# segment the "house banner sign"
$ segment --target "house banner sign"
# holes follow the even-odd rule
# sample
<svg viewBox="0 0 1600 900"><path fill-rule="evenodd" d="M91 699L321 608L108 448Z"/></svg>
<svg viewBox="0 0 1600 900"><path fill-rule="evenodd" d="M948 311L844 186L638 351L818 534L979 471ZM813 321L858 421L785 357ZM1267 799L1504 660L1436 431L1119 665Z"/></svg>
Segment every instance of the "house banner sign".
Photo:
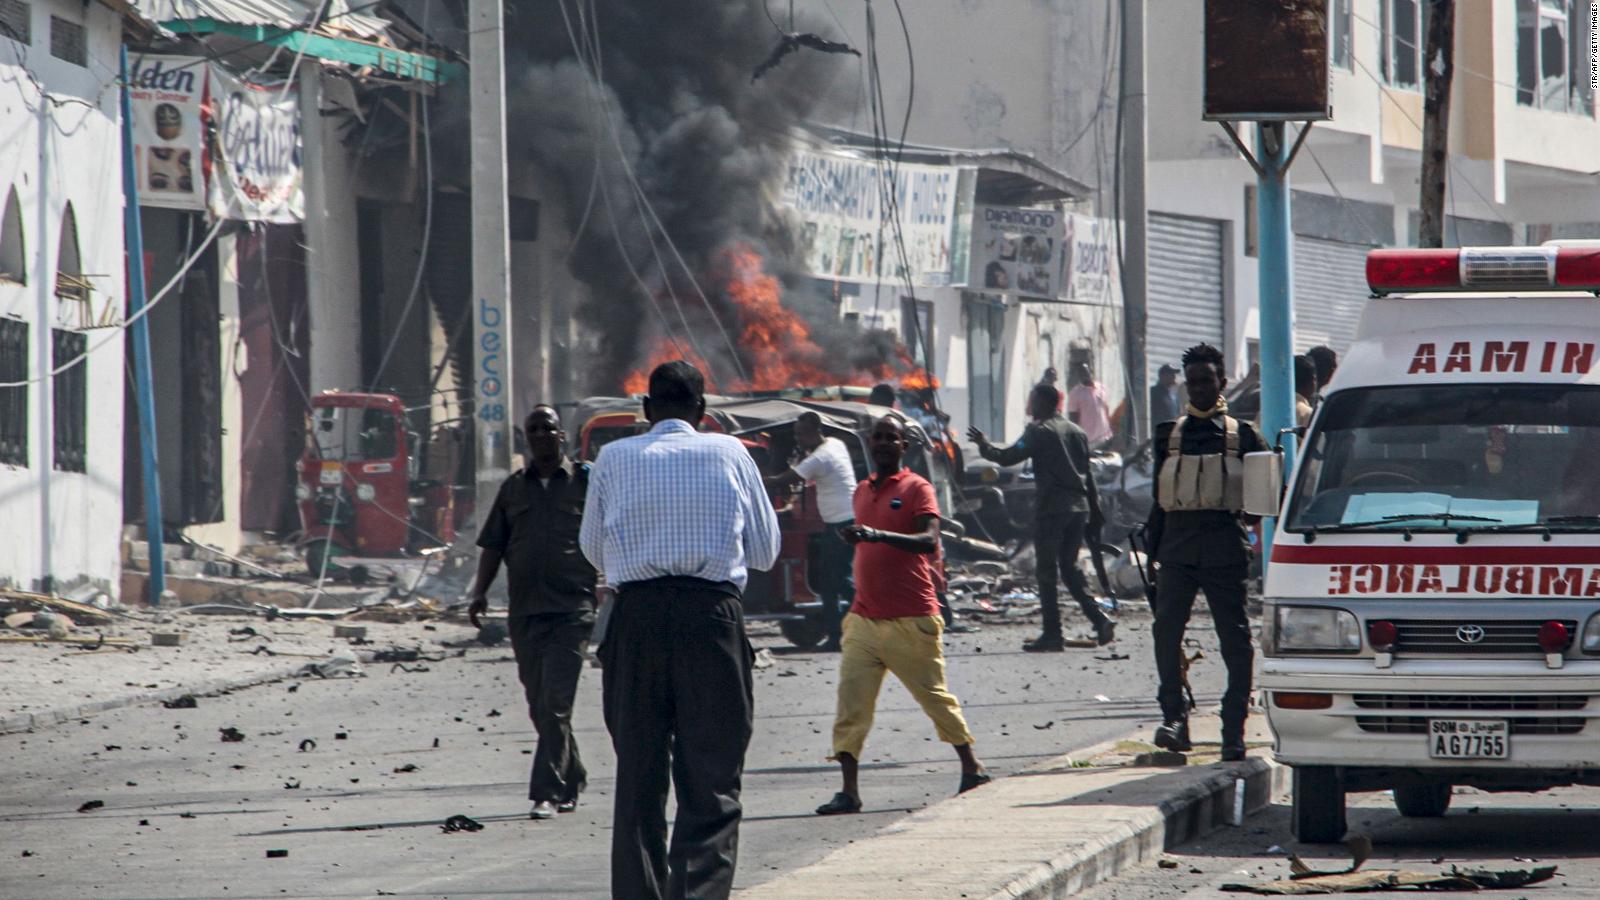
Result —
<svg viewBox="0 0 1600 900"><path fill-rule="evenodd" d="M293 85L255 83L239 79L219 68L212 67L211 109L216 126L213 142L213 171L208 194L209 207L214 216L287 225L304 220L299 95Z"/></svg>

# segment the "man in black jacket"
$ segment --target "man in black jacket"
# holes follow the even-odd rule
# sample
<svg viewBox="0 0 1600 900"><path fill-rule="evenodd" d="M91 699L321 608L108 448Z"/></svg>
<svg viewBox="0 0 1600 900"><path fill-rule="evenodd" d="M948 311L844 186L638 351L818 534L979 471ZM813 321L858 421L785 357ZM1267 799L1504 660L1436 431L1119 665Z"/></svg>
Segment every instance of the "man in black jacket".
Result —
<svg viewBox="0 0 1600 900"><path fill-rule="evenodd" d="M1114 625L1089 592L1086 579L1078 565L1078 554L1087 533L1097 534L1102 521L1097 492L1090 471L1089 445L1083 430L1059 414L1060 393L1053 385L1039 384L1029 396L1029 413L1033 420L1018 441L1009 447L995 448L976 426L967 433L984 458L1008 467L1032 459L1036 483L1035 532L1036 567L1044 626L1040 637L1023 645L1028 652L1059 652L1065 649L1058 598L1057 569L1085 615L1095 628L1097 642L1103 646L1114 639Z"/></svg>
<svg viewBox="0 0 1600 900"><path fill-rule="evenodd" d="M1203 590L1217 631L1228 681L1221 705L1223 761L1244 759L1243 731L1251 687L1253 652L1246 602L1250 550L1248 525L1254 519L1243 514L1236 495L1214 504L1188 497L1164 497L1161 473L1169 459L1174 428L1180 428L1177 463L1208 462L1222 456L1222 466L1201 466L1215 472L1242 465L1242 455L1267 449L1250 423L1230 417L1221 393L1226 384L1224 358L1219 350L1203 343L1187 350L1183 360L1189 402L1182 418L1156 427L1153 444L1156 479L1155 500L1148 531L1158 571L1153 632L1163 723L1155 732L1155 745L1180 752L1191 750L1183 685L1182 641L1197 592ZM1235 434L1230 453L1229 429ZM1195 480L1171 479L1179 484Z"/></svg>

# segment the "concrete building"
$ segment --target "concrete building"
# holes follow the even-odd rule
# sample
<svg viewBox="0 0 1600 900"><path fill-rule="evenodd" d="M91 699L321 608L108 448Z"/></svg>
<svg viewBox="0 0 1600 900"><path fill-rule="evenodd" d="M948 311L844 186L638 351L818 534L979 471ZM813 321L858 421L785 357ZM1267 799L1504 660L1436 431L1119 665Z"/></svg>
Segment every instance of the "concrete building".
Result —
<svg viewBox="0 0 1600 900"><path fill-rule="evenodd" d="M1485 0L1457 5L1445 238L1448 245L1509 244L1561 236L1600 236L1600 122L1596 118L1589 45L1592 0ZM1333 119L1315 124L1291 174L1296 348L1325 344L1343 350L1367 295L1363 260L1370 247L1416 244L1421 146L1423 3L1412 0L1329 0ZM1218 125L1200 122L1202 5L1174 0L1151 0L1149 18L1151 271L1150 366L1197 336L1222 343L1239 376L1254 358L1258 333L1253 174Z"/></svg>
<svg viewBox="0 0 1600 900"><path fill-rule="evenodd" d="M124 303L121 147L118 69L124 14L109 4L40 0L5 0L0 11L0 205L0 384L27 383L0 388L0 516L7 524L0 544L0 584L35 591L65 591L83 587L115 594L119 568L123 403L123 339L119 329ZM80 363L62 368L92 349Z"/></svg>

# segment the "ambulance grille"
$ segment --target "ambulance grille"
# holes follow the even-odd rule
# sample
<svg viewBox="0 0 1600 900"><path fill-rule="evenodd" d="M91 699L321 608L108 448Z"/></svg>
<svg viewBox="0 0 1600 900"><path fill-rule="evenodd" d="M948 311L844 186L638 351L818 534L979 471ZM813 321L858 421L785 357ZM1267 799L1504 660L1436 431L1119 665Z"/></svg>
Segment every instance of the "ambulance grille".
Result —
<svg viewBox="0 0 1600 900"><path fill-rule="evenodd" d="M1478 695L1456 694L1354 694L1353 701L1358 708L1383 710L1476 711L1580 710L1587 706L1590 698L1586 695L1562 694L1498 694Z"/></svg>
<svg viewBox="0 0 1600 900"><path fill-rule="evenodd" d="M1398 631L1395 651L1401 653L1476 654L1543 654L1538 641L1539 628L1549 619L1521 619L1513 620L1392 620ZM1564 620L1569 634L1576 633L1578 623L1574 620ZM1481 638L1469 640L1479 634L1474 628L1481 629Z"/></svg>
<svg viewBox="0 0 1600 900"><path fill-rule="evenodd" d="M1547 718L1532 718L1526 717L1509 719L1509 730L1512 735L1573 735L1583 732L1588 720L1583 717L1570 716ZM1385 734L1427 734L1429 718L1421 716L1358 716L1356 720L1358 726L1363 732Z"/></svg>

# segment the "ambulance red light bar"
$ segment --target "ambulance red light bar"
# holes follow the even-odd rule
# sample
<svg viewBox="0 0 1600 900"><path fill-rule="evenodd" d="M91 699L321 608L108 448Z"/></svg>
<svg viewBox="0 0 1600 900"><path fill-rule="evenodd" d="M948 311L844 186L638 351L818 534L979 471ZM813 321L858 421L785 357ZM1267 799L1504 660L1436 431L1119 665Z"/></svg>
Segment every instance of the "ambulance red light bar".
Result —
<svg viewBox="0 0 1600 900"><path fill-rule="evenodd" d="M1480 247L1455 249L1380 249L1369 252L1366 267L1368 283L1374 295L1438 291L1545 291L1572 290L1600 292L1600 247Z"/></svg>

